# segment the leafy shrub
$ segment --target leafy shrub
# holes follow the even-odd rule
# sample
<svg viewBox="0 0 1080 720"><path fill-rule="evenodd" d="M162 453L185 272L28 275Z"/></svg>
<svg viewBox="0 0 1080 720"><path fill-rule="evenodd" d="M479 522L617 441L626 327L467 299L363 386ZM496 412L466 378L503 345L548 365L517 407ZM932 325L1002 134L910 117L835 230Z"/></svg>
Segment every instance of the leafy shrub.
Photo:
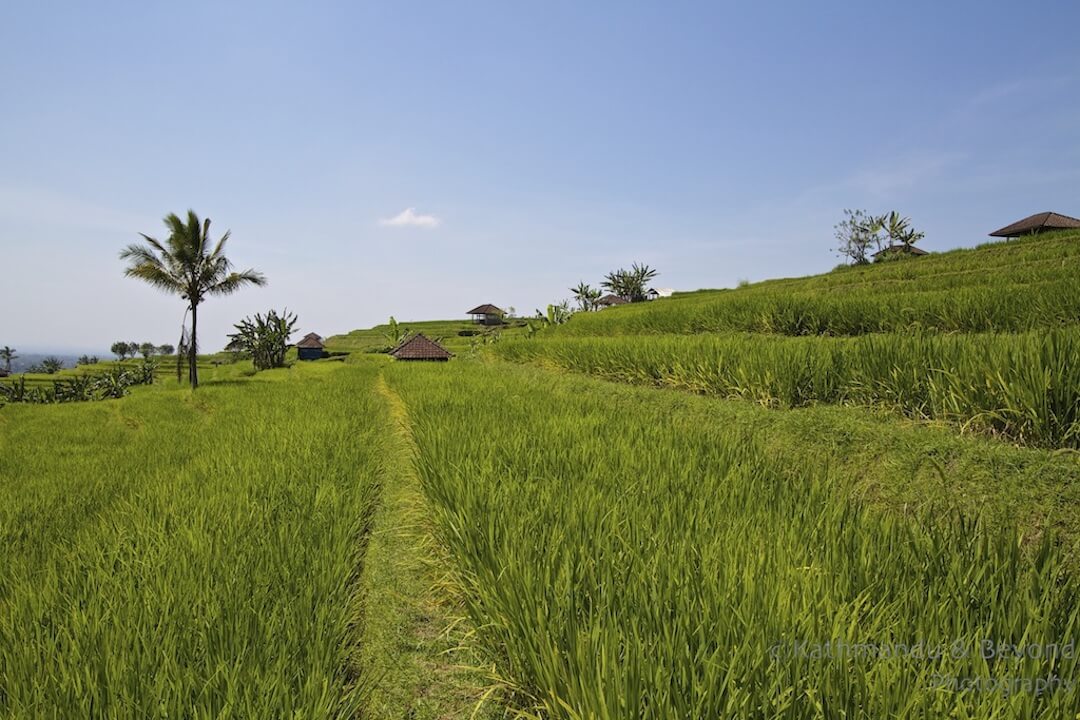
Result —
<svg viewBox="0 0 1080 720"><path fill-rule="evenodd" d="M241 352L250 356L256 369L261 370L283 367L289 339L297 322L297 316L286 311L279 315L275 310L269 310L265 317L260 314L244 319L234 326L238 331L228 336L231 340L227 349Z"/></svg>

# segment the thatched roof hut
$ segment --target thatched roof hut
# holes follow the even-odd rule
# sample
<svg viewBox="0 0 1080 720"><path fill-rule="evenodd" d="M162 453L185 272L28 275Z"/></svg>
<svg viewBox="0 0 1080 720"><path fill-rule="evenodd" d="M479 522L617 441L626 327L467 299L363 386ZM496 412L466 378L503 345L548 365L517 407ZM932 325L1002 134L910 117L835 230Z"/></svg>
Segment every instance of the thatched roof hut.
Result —
<svg viewBox="0 0 1080 720"><path fill-rule="evenodd" d="M622 297L613 294L609 294L596 301L596 306L602 308L617 305L627 304L629 301Z"/></svg>
<svg viewBox="0 0 1080 720"><path fill-rule="evenodd" d="M313 360L322 358L324 354L324 344L321 336L315 333L310 333L296 344L299 360Z"/></svg>
<svg viewBox="0 0 1080 720"><path fill-rule="evenodd" d="M894 244L886 247L872 255L873 258L878 259L884 257L895 255L901 255L922 256L929 255L928 251L923 250L912 245Z"/></svg>
<svg viewBox="0 0 1080 720"><path fill-rule="evenodd" d="M418 333L405 340L388 354L399 360L411 360L448 361L453 355L439 344L420 333Z"/></svg>
<svg viewBox="0 0 1080 720"><path fill-rule="evenodd" d="M485 303L474 308L467 313L471 316L474 322L486 325L496 325L501 324L503 316L506 314L502 309L489 303Z"/></svg>
<svg viewBox="0 0 1080 720"><path fill-rule="evenodd" d="M1045 231L1067 229L1080 229L1080 219L1052 212L1043 212L1028 217L990 233L989 236L1010 238L1039 233Z"/></svg>

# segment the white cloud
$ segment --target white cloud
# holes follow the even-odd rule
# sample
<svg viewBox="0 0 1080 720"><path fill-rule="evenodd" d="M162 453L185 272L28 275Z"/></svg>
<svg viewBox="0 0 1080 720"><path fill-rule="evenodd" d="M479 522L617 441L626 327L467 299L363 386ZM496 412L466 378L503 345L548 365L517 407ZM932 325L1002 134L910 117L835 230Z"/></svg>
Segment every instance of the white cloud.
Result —
<svg viewBox="0 0 1080 720"><path fill-rule="evenodd" d="M414 207L407 208L397 215L391 218L380 219L379 224L383 226L400 227L410 227L435 228L441 223L440 219L432 215L417 214Z"/></svg>

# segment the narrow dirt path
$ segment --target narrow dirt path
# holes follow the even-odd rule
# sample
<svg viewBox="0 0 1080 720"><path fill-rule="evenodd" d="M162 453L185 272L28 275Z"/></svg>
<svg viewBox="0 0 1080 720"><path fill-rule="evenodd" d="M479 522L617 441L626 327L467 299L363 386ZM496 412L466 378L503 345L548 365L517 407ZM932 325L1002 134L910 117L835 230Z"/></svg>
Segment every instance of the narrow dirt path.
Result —
<svg viewBox="0 0 1080 720"><path fill-rule="evenodd" d="M483 672L473 668L479 661L461 641L467 631L460 616L464 614L445 578L448 559L434 539L431 518L412 459L416 451L405 404L381 375L375 389L388 405L393 431L387 441L380 504L375 512L362 581L364 630L361 642L361 672L366 682L363 718L410 719L488 718L498 713L495 702L484 702L486 690Z"/></svg>

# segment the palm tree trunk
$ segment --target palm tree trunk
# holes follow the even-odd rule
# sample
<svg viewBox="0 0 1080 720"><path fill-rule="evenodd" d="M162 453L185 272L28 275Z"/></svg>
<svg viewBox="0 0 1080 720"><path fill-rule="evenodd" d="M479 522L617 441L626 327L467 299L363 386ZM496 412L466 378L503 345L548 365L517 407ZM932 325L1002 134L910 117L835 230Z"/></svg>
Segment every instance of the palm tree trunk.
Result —
<svg viewBox="0 0 1080 720"><path fill-rule="evenodd" d="M189 352L189 377L192 389L198 388L197 359L197 336L196 332L197 320L197 303L192 303L191 308L191 324L192 322Z"/></svg>

